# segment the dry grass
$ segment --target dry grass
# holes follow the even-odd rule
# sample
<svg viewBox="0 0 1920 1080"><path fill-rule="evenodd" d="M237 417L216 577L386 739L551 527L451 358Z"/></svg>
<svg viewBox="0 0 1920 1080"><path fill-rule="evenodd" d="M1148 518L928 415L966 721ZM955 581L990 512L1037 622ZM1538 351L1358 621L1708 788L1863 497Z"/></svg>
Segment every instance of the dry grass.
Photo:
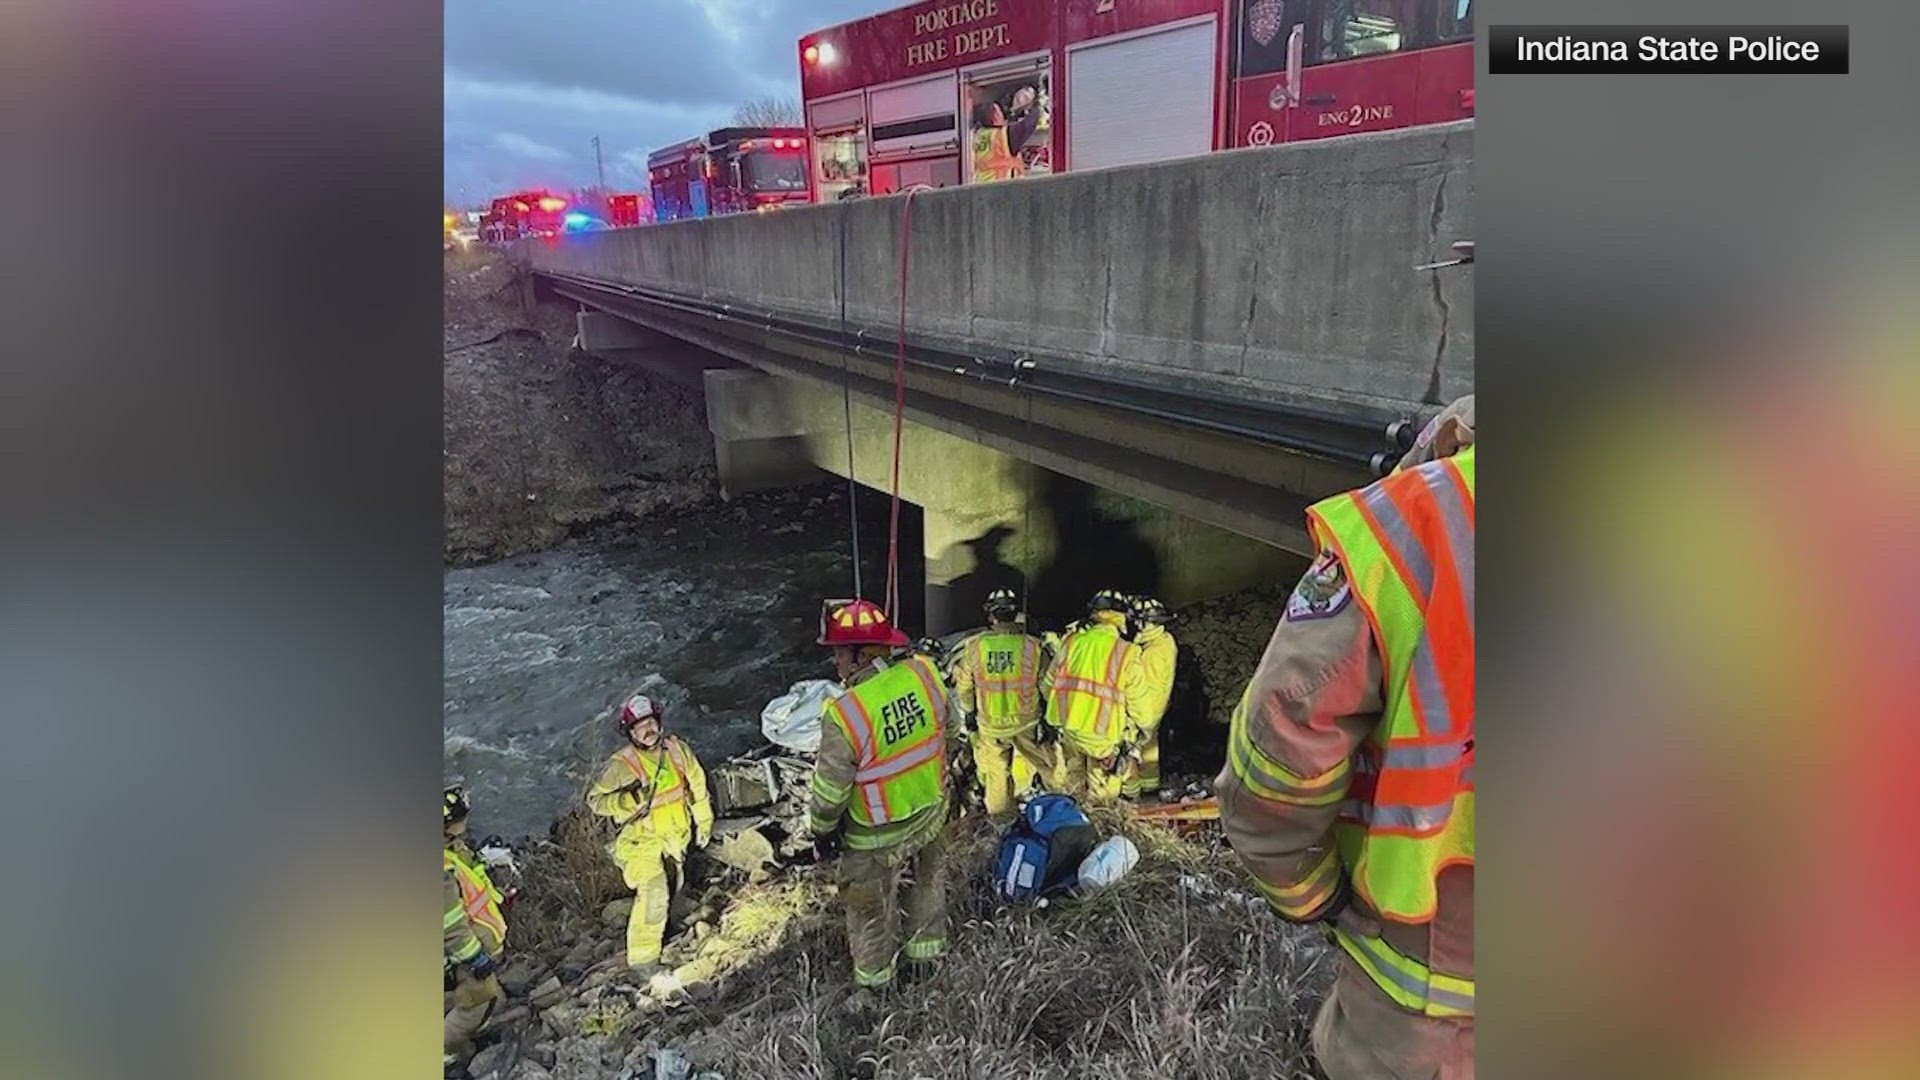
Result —
<svg viewBox="0 0 1920 1080"><path fill-rule="evenodd" d="M954 950L929 978L891 992L877 1016L856 1018L840 1007L848 993L848 958L838 910L830 905L794 921L779 944L708 999L640 1031L639 1050L670 1044L687 1052L698 1068L717 1069L730 1080L864 1077L939 1080L1038 1080L1042 1078L1278 1078L1318 1076L1305 1046L1311 1017L1332 976L1327 947L1319 932L1286 926L1249 896L1230 857L1209 842L1189 843L1153 826L1125 826L1144 852L1142 862L1119 887L1047 909L997 909L985 885L996 839L972 818L955 826L950 891Z"/></svg>
<svg viewBox="0 0 1920 1080"><path fill-rule="evenodd" d="M555 826L551 839L531 844L517 854L523 883L512 914L511 943L516 952L535 955L557 948L564 949L586 931L598 928L601 910L609 901L632 895L606 849L610 830L582 809L569 813Z"/></svg>

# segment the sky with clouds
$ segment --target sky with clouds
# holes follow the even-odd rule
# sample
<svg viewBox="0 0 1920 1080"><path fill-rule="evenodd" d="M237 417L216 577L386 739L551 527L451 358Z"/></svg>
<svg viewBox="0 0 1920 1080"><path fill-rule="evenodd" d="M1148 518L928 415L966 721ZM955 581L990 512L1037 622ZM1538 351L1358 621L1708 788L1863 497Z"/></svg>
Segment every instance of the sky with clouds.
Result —
<svg viewBox="0 0 1920 1080"><path fill-rule="evenodd" d="M601 136L609 186L630 191L644 186L645 157L652 149L728 124L735 105L770 94L798 99L797 40L807 32L899 6L906 0L487 0L445 0L444 169L446 196L457 206L476 206L499 194L530 187L573 188L595 180L592 137Z"/></svg>

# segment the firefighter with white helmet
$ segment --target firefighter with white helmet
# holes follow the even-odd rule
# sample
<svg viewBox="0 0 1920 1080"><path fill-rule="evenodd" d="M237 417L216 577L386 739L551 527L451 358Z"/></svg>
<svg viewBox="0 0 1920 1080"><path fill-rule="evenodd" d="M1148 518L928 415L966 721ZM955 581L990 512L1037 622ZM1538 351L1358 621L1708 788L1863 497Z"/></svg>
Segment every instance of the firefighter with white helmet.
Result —
<svg viewBox="0 0 1920 1080"><path fill-rule="evenodd" d="M879 991L893 984L901 952L912 963L929 964L947 951L943 830L948 814L946 763L950 693L934 662L909 650L909 638L893 626L878 606L862 599L824 604L819 644L832 648L839 675L848 689L828 704L822 715L820 748L810 787L810 824L822 859L844 854L839 865L855 983Z"/></svg>
<svg viewBox="0 0 1920 1080"><path fill-rule="evenodd" d="M973 718L972 756L988 815L1004 823L1014 814L1016 797L1030 787L1035 777L1052 769L1051 752L1035 739L1041 709L1040 678L1046 666L1046 652L1040 640L1027 634L1019 621L1020 603L1013 589L1001 588L990 593L984 606L990 624L986 632L965 641L951 669L956 707Z"/></svg>
<svg viewBox="0 0 1920 1080"><path fill-rule="evenodd" d="M494 971L504 950L507 927L502 907L503 896L490 879L484 861L466 844L469 804L463 789L457 785L443 789L443 878L444 882L443 953L453 984L453 1009L444 1015L443 1047L450 1051L470 1041L505 995Z"/></svg>
<svg viewBox="0 0 1920 1080"><path fill-rule="evenodd" d="M590 811L615 823L619 830L610 849L627 885L636 891L627 929L626 959L631 968L648 969L659 962L672 893L683 881L683 863L689 846L705 847L712 837L714 815L705 774L692 749L676 736L664 732L661 708L651 697L636 693L623 702L616 719L626 743L608 762L586 796Z"/></svg>

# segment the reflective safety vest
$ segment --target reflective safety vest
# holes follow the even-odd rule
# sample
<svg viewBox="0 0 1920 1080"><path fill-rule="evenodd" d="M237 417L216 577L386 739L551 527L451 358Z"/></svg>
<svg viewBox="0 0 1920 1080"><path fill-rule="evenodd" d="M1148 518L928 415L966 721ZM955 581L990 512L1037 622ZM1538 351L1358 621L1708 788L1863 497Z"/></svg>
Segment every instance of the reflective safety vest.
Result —
<svg viewBox="0 0 1920 1080"><path fill-rule="evenodd" d="M936 672L924 657L914 656L888 666L830 702L824 713L846 736L855 753L856 771L848 811L855 825L868 829L904 820L944 800L945 769L946 696Z"/></svg>
<svg viewBox="0 0 1920 1080"><path fill-rule="evenodd" d="M1051 683L1047 708L1047 721L1058 728L1077 749L1093 757L1107 757L1116 752L1125 734L1126 700L1120 685L1120 677L1133 646L1121 637L1117 626L1098 623L1071 633L1061 643L1062 652Z"/></svg>
<svg viewBox="0 0 1920 1080"><path fill-rule="evenodd" d="M1350 783L1335 830L1335 839L1356 891L1385 918L1414 925L1432 920L1437 906L1437 875L1448 866L1474 864L1474 453L1471 446L1459 454L1389 476L1360 491L1335 496L1309 509L1310 527L1317 542L1337 550L1384 660L1384 718L1355 755Z"/></svg>
<svg viewBox="0 0 1920 1080"><path fill-rule="evenodd" d="M500 906L502 897L481 864L469 861L451 845L443 849L443 870L453 873L461 894L461 905L447 909L443 918L443 929L452 929L463 917L470 922L482 948L490 955L497 955L502 951L507 930L505 918ZM454 957L459 962L472 957Z"/></svg>
<svg viewBox="0 0 1920 1080"><path fill-rule="evenodd" d="M1026 169L1024 161L1009 149L1006 126L977 128L974 133L974 182L987 182L1024 176Z"/></svg>
<svg viewBox="0 0 1920 1080"><path fill-rule="evenodd" d="M1028 733L1037 721L1040 701L1038 687L1042 655L1041 642L1025 634L988 632L972 639L965 646L963 662L969 666L974 685L975 707L980 733L991 737L1008 738Z"/></svg>
<svg viewBox="0 0 1920 1080"><path fill-rule="evenodd" d="M626 824L646 823L656 835L667 836L690 832L692 821L687 801L690 795L687 779L690 769L685 745L676 738L662 736L660 754L648 755L630 743L614 756L632 772L635 780L643 780L651 795L646 812L637 814Z"/></svg>

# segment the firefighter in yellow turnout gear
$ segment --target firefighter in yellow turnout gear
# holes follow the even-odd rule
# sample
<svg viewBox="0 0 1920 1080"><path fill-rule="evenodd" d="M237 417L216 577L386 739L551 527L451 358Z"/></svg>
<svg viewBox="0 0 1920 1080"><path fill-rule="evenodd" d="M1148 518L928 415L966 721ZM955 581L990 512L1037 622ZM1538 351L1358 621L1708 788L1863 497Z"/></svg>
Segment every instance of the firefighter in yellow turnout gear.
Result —
<svg viewBox="0 0 1920 1080"><path fill-rule="evenodd" d="M1129 618L1139 671L1141 711L1134 719L1138 728L1138 747L1123 784L1123 795L1137 797L1157 791L1161 782L1159 729L1171 697L1177 666L1178 645L1167 627L1173 616L1161 601L1148 597L1135 597L1130 605Z"/></svg>
<svg viewBox="0 0 1920 1080"><path fill-rule="evenodd" d="M1136 647L1122 636L1128 599L1114 590L1103 590L1090 601L1088 623L1064 636L1042 683L1048 688L1045 723L1059 733L1059 760L1051 786L1091 804L1111 804L1119 798L1131 751L1137 744L1141 719L1149 713L1149 697Z"/></svg>
<svg viewBox="0 0 1920 1080"><path fill-rule="evenodd" d="M824 709L819 753L810 787L810 822L821 859L840 856L841 895L847 908L847 932L856 984L877 990L892 984L902 951L910 962L931 963L947 950L943 829L947 818L946 763L950 695L935 665L925 657L903 653L908 641L873 603L858 600L830 605L824 614L819 644L832 647L840 678L849 688Z"/></svg>
<svg viewBox="0 0 1920 1080"><path fill-rule="evenodd" d="M504 949L507 928L502 907L502 895L493 884L482 861L465 842L469 806L461 787L447 787L443 793L444 879L443 954L454 978L453 1007L443 1018L443 1046L450 1051L471 1040L505 995L494 972Z"/></svg>
<svg viewBox="0 0 1920 1080"><path fill-rule="evenodd" d="M659 962L673 889L681 884L684 859L690 845L705 847L712 837L713 811L704 771L690 748L679 738L663 733L659 707L645 695L636 694L623 703L618 722L629 744L612 756L586 797L593 813L614 821L620 829L610 849L627 885L636 891L627 929L627 963L633 968L644 968Z"/></svg>
<svg viewBox="0 0 1920 1080"><path fill-rule="evenodd" d="M1034 738L1042 707L1038 684L1046 664L1042 641L1026 634L1018 621L1019 603L1012 589L998 589L989 595L985 609L991 624L987 632L968 640L951 668L956 706L974 717L973 758L988 814L1002 825L1013 817L1016 798L1030 788L1035 777L1051 768L1051 753Z"/></svg>

